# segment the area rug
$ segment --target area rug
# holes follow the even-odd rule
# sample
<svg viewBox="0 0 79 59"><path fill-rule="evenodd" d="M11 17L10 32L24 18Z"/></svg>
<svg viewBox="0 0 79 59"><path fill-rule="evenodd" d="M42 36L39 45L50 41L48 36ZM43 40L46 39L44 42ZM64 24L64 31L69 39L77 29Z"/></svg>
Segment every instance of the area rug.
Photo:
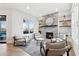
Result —
<svg viewBox="0 0 79 59"><path fill-rule="evenodd" d="M25 47L20 46L19 48L23 49L23 50L32 56L41 56L40 49L40 43L39 41L37 45L35 40L31 40L28 44L27 42L27 46Z"/></svg>

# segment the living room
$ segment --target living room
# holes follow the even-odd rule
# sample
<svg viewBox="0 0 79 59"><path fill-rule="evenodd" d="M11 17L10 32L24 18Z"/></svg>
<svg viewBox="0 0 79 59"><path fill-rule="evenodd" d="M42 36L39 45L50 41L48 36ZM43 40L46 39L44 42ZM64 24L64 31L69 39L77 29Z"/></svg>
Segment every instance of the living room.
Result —
<svg viewBox="0 0 79 59"><path fill-rule="evenodd" d="M59 40L63 39L67 41L72 42L70 43L72 44L68 43L73 46L65 46L68 47L66 52L65 48L63 51L64 51L63 53L59 53L59 55L62 54L66 56L78 56L79 54L79 49L78 51L79 47L78 48L79 44L79 39L78 35L79 33L78 28L79 30L78 25L79 27L78 21L79 23L78 18L79 4L77 3L11 3L13 4L9 3L0 3L0 15L3 16L1 15L6 15L6 43L3 43L8 45L11 44L15 49L16 47L21 49L27 53L31 56L46 56L46 51L41 53L41 51L40 51L42 47L43 43L41 43L47 40L49 42L52 38L53 44L54 44L56 40L59 42ZM15 40L14 36L16 36L20 39L21 38L23 39L24 37L25 40L23 44L24 45L25 43L25 46L16 46L18 45L16 40ZM49 55L51 54L49 50ZM57 52L55 55L58 54Z"/></svg>

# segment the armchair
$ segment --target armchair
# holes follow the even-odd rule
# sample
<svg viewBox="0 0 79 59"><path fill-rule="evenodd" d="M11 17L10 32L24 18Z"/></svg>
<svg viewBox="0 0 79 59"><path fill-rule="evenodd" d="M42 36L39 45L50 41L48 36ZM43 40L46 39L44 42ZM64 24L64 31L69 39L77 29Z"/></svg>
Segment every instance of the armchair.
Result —
<svg viewBox="0 0 79 59"><path fill-rule="evenodd" d="M42 38L41 34L34 34L34 39L35 39L37 44L39 43L37 42L44 41L44 38Z"/></svg>
<svg viewBox="0 0 79 59"><path fill-rule="evenodd" d="M50 42L46 42L46 44L42 44L44 43L42 42L41 41L40 48L41 55L46 56L63 56L65 52L67 52L67 56L69 56L69 52L71 48L69 47L71 46L66 46L65 41L61 41L61 42L52 43Z"/></svg>
<svg viewBox="0 0 79 59"><path fill-rule="evenodd" d="M26 38L17 38L17 36L13 36L14 42L14 46L18 45L22 45L26 46Z"/></svg>

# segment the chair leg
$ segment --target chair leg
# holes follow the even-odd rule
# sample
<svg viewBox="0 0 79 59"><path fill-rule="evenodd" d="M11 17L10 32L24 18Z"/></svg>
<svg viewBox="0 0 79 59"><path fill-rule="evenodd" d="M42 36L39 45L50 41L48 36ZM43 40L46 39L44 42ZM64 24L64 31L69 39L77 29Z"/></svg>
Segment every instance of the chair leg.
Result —
<svg viewBox="0 0 79 59"><path fill-rule="evenodd" d="M72 47L69 49L68 48L67 55L68 57L69 55L69 53Z"/></svg>
<svg viewBox="0 0 79 59"><path fill-rule="evenodd" d="M42 42L40 42L40 52L43 57L42 50Z"/></svg>
<svg viewBox="0 0 79 59"><path fill-rule="evenodd" d="M46 49L45 56L49 55L48 54L48 51L50 50Z"/></svg>
<svg viewBox="0 0 79 59"><path fill-rule="evenodd" d="M67 51L67 56L69 56L69 51Z"/></svg>

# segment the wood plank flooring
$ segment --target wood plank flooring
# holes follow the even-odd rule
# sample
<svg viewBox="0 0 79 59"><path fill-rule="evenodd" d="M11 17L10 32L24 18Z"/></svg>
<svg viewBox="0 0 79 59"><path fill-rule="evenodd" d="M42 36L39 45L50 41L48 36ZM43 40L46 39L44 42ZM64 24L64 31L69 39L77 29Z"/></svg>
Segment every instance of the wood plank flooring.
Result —
<svg viewBox="0 0 79 59"><path fill-rule="evenodd" d="M17 47L12 46L14 45L6 44L0 44L0 56L30 56L30 55L21 49Z"/></svg>
<svg viewBox="0 0 79 59"><path fill-rule="evenodd" d="M26 47L22 49L23 48L17 47L15 47L11 44L0 44L0 56L32 56L30 55L26 52L23 50L27 50L27 48ZM73 53L73 48L70 52L70 56L75 56L74 51ZM67 54L64 54L64 56L67 56Z"/></svg>

